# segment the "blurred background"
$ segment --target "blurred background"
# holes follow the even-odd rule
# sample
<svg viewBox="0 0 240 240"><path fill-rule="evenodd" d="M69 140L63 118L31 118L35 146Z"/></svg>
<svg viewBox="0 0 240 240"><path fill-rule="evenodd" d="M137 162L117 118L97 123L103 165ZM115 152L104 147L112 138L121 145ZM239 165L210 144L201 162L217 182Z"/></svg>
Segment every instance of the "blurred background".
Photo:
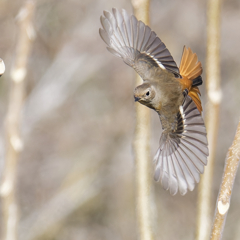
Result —
<svg viewBox="0 0 240 240"><path fill-rule="evenodd" d="M24 148L18 161L17 178L17 199L19 210L19 240L39 239L64 240L90 240L101 239L128 240L137 239L136 225L134 165L132 143L135 125L135 111L133 95L135 72L108 52L104 42L99 38L100 16L103 10L109 10L113 7L124 8L131 14L133 10L130 1L90 0L38 0L36 4L36 9L33 24L36 36L29 59L22 119L22 133L24 141ZM215 205L222 174L226 153L233 140L240 114L240 52L239 48L240 30L240 0L223 1L222 10L221 39L221 58L222 100L219 119L219 131L214 176L212 205ZM172 54L176 62L180 63L183 46L191 47L205 68L206 40L206 9L207 1L197 0L170 1L164 0L152 0L150 4L151 27L166 45ZM173 197L154 181L154 200L152 206L156 239L166 240L173 239L194 239L197 201L197 188L183 197L179 195ZM0 0L0 57L5 61L6 71L0 81L0 118L1 128L0 151L0 173L3 173L5 149L4 145L5 119L9 98L10 80L10 72L15 57L18 29L15 18L23 4L24 0L12 1ZM240 176L237 177L224 233L225 240L239 239L240 211L239 207L240 195ZM151 151L152 157L157 149L161 131L161 127L157 114L152 111L152 122ZM202 94L203 108L205 105L205 85L200 87Z"/></svg>

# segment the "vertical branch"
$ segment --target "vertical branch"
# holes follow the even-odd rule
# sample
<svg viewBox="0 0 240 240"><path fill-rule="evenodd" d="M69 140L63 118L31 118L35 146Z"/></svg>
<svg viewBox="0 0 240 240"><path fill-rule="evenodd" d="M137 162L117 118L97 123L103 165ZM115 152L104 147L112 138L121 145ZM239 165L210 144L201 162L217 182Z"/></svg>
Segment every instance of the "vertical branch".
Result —
<svg viewBox="0 0 240 240"><path fill-rule="evenodd" d="M143 240L149 240L153 239L153 234L152 229L150 207L151 185L152 178L150 173L151 171L151 164L149 148L150 132L150 109L137 103L136 106L136 123L134 143L134 148L136 168L136 181L137 191L136 195L137 213L138 224L139 238ZM134 8L135 16L146 24L149 24L149 0L132 0L132 4ZM136 80L136 85L140 85L142 83L142 79L137 75Z"/></svg>
<svg viewBox="0 0 240 240"><path fill-rule="evenodd" d="M240 157L240 120L238 126L237 130L232 146L230 147L226 158L224 172L222 180L222 183L220 188L215 211L215 215L214 220L211 236L211 240L218 240L222 239L222 235L227 215L230 205L230 201L234 183L239 163Z"/></svg>
<svg viewBox="0 0 240 240"><path fill-rule="evenodd" d="M6 119L5 122L5 148L6 146L5 155L5 164L0 192L2 198L3 216L2 222L3 224L3 235L2 239L7 240L13 240L17 239L18 209L16 199L16 178L17 162L19 155L23 148L23 144L20 131L21 116L21 112L23 101L25 91L24 91L27 62L30 50L31 41L33 37L32 19L34 10L34 3L28 0L20 11L17 17L19 28L18 40L16 48L16 54L15 59L11 73L11 81L10 96Z"/></svg>
<svg viewBox="0 0 240 240"><path fill-rule="evenodd" d="M206 83L208 100L206 108L206 125L208 137L209 148L209 152L208 165L205 169L205 173L202 175L199 187L198 200L197 230L196 240L204 240L209 238L210 229L210 225L211 217L210 219L211 207L211 193L213 170L216 147L216 143L218 128L219 107L221 100L220 75L220 59L219 55L220 43L220 16L221 0L208 0L207 27L207 47L206 70Z"/></svg>

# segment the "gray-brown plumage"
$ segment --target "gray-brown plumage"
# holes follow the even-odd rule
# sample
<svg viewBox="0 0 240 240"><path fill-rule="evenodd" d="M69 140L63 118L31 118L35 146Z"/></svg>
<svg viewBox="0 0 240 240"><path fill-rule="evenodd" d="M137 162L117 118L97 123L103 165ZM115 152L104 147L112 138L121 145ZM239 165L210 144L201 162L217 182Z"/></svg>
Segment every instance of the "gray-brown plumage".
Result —
<svg viewBox="0 0 240 240"><path fill-rule="evenodd" d="M200 175L204 171L204 167L207 163L208 149L205 126L201 114L202 107L199 96L200 92L197 86L202 83L201 75L202 71L201 63L197 60L197 56L189 49L184 48L183 56L180 67L180 72L170 53L164 44L149 27L142 22L137 20L133 15L129 16L125 10L120 11L113 8L112 13L105 11L103 15L100 19L103 29L100 29L100 35L104 41L108 45L107 49L116 56L122 58L125 63L133 68L140 75L144 82L134 90L134 96L135 100L146 106L155 110L159 115L163 131L160 140L160 146L154 158L156 166L154 179L160 181L165 190L169 190L173 196L179 191L183 196L187 191L188 188L191 192L199 181Z"/></svg>

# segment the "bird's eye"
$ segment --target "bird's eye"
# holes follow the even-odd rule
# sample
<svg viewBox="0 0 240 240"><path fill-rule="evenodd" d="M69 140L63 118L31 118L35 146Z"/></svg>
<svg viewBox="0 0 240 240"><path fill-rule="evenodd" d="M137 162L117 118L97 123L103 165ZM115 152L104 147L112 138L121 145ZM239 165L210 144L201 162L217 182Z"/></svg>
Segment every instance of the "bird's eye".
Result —
<svg viewBox="0 0 240 240"><path fill-rule="evenodd" d="M149 96L150 94L150 92L148 90L146 93L146 96Z"/></svg>

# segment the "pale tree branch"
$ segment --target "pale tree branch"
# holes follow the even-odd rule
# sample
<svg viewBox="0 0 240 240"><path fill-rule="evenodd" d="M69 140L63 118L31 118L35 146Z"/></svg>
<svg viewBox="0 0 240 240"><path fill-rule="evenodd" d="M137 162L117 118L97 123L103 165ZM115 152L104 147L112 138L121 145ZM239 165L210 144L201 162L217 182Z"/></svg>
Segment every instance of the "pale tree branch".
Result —
<svg viewBox="0 0 240 240"><path fill-rule="evenodd" d="M196 236L196 240L204 240L209 239L210 231L211 213L212 205L211 207L212 180L214 163L216 148L216 144L218 129L219 108L221 100L220 73L220 20L221 0L208 0L207 25L207 47L206 70L206 81L207 95L206 118L206 124L209 147L209 153L208 164L202 177L199 185L198 200L197 229Z"/></svg>
<svg viewBox="0 0 240 240"><path fill-rule="evenodd" d="M41 207L30 213L31 214L22 219L19 224L19 240L50 239L54 238L58 234L60 229L64 227L65 222L73 212L77 211L81 206L88 210L88 205L89 201L95 198L97 202L97 196L101 194L102 190L106 187L110 187L115 182L108 180L113 178L112 173L106 175L106 168L104 167L105 159L110 159L117 154L117 148L113 151L108 151L105 149L101 149L96 147L95 150L100 156L104 156L102 160L93 162L89 166L89 162L96 158L94 153L80 158L78 162L73 165L64 178L58 191ZM47 163L54 157L49 155L49 159L45 159ZM108 149L109 147L112 143L108 143ZM118 137L118 134L113 137ZM70 159L66 159L67 162ZM113 177L116 177L115 173Z"/></svg>
<svg viewBox="0 0 240 240"><path fill-rule="evenodd" d="M230 205L230 201L232 193L233 187L239 164L240 156L240 122L239 120L237 131L233 142L231 147L229 148L225 163L224 174L223 173L222 183L220 188L216 206L215 213L211 236L211 240L218 240L222 239L223 230L224 228L225 222Z"/></svg>
<svg viewBox="0 0 240 240"><path fill-rule="evenodd" d="M20 129L22 105L25 92L25 78L27 70L27 62L30 52L31 42L34 36L34 32L32 26L32 20L34 12L34 3L31 1L27 1L24 6L20 11L17 17L17 21L19 26L19 31L16 49L16 54L15 59L11 73L11 81L9 105L5 122L6 135L5 138L5 163L2 182L0 191L2 199L3 215L2 224L3 222L3 235L2 239L7 240L13 240L17 239L18 217L18 208L16 200L16 182L17 162L19 155L23 148L23 142L22 142Z"/></svg>
<svg viewBox="0 0 240 240"><path fill-rule="evenodd" d="M136 105L136 124L134 142L134 148L136 168L136 184L137 190L136 194L137 214L138 224L139 238L143 240L149 240L153 239L152 218L150 206L151 202L151 192L152 188L151 184L152 180L151 171L151 164L149 148L150 134L150 109L138 103ZM149 0L132 0L132 4L134 9L135 16L140 20L149 25ZM140 85L142 83L142 79L137 75L136 80L136 85Z"/></svg>
<svg viewBox="0 0 240 240"><path fill-rule="evenodd" d="M61 222L62 222L73 212L78 208L83 205L91 199L97 196L101 191L103 187L103 181L97 181L98 176L95 172L90 175L88 171L85 176L81 176L78 180L73 183L60 191L41 208L32 213L32 214L23 220L20 225L20 240L30 240L37 239L43 235L47 236L53 234L54 229L62 226Z"/></svg>

